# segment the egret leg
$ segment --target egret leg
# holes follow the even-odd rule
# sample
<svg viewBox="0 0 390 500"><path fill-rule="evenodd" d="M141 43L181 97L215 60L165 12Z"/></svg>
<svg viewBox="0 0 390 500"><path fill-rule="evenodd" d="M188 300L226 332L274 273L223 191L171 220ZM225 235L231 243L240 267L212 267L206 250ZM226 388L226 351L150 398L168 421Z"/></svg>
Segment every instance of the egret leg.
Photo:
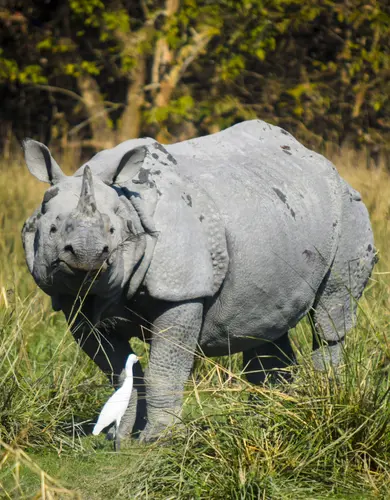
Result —
<svg viewBox="0 0 390 500"><path fill-rule="evenodd" d="M114 432L113 447L115 452L119 452L120 448L120 436L118 431L119 429L119 423L116 423L114 426Z"/></svg>
<svg viewBox="0 0 390 500"><path fill-rule="evenodd" d="M122 419L121 418L115 422L115 433L114 446L114 450L115 452L119 452L120 450L121 439L121 435L119 431L120 425Z"/></svg>
<svg viewBox="0 0 390 500"><path fill-rule="evenodd" d="M115 452L119 452L120 450L120 437L118 433L116 433L116 437L114 441L114 450Z"/></svg>

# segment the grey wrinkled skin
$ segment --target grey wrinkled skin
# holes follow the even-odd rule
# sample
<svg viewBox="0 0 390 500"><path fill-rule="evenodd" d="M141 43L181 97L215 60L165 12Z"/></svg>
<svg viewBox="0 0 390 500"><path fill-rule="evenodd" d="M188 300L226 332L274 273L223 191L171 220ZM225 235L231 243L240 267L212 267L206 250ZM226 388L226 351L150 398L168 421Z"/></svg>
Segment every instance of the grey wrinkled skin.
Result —
<svg viewBox="0 0 390 500"><path fill-rule="evenodd" d="M270 374L282 373L285 367L295 362L287 332L307 314L311 316L313 327L313 361L318 369L341 362L344 335L354 324L357 305L377 258L367 211L359 195L342 179L329 161L298 143L288 132L258 120L241 123L219 133L163 147L151 138L130 140L97 154L72 176L65 176L45 146L33 140L24 141L26 165L38 179L51 184L41 205L23 226L23 241L28 267L38 286L52 297L53 307L64 312L78 343L107 375L114 385L120 384L120 376L130 351L129 338L136 336L147 339L151 346L150 360L144 378L140 364L136 365L134 390L127 413L119 431L122 436L134 429L144 441L154 438L179 419L184 387L197 352L212 356L243 352L245 372L252 383L263 383Z"/></svg>

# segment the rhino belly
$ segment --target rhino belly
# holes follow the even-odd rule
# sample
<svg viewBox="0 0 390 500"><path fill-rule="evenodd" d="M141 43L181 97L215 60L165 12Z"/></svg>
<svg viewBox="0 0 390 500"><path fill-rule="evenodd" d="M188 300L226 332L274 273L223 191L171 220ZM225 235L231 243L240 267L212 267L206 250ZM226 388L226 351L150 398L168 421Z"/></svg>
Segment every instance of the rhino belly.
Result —
<svg viewBox="0 0 390 500"><path fill-rule="evenodd" d="M260 266L251 272L241 274L239 278L234 273L230 273L225 281L219 294L209 303L203 326L200 343L205 355L223 355L243 351L259 344L263 340L275 340L297 324L307 313L313 304L317 290L310 283L310 277L301 275L302 281L293 278L287 268L281 269L271 276ZM318 283L323 277L323 271L318 276Z"/></svg>
<svg viewBox="0 0 390 500"><path fill-rule="evenodd" d="M263 286L259 275L259 284L250 283L243 289L236 290L234 286L225 285L219 296L211 305L205 316L200 342L201 347L204 353L209 356L215 356L226 355L246 350L259 344L263 341L275 340L297 324L309 310L315 300L315 292L302 289L269 294ZM283 280L279 288L283 288Z"/></svg>

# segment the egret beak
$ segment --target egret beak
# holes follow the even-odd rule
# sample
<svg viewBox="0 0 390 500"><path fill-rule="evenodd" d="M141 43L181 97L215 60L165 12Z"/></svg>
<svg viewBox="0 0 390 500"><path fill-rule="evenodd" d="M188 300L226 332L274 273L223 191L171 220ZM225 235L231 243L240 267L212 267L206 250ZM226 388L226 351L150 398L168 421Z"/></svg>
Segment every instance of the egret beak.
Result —
<svg viewBox="0 0 390 500"><path fill-rule="evenodd" d="M137 356L137 360L139 360L143 358L143 356Z"/></svg>

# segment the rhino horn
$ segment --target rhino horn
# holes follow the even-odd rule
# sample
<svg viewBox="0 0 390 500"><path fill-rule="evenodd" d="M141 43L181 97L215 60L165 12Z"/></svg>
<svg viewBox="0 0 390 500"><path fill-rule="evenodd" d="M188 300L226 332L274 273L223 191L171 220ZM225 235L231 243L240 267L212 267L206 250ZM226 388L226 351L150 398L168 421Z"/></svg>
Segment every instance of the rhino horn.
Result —
<svg viewBox="0 0 390 500"><path fill-rule="evenodd" d="M94 191L92 175L90 167L87 165L84 169L83 175L81 192L79 201L77 207L78 211L84 215L93 216L97 213L97 209Z"/></svg>

